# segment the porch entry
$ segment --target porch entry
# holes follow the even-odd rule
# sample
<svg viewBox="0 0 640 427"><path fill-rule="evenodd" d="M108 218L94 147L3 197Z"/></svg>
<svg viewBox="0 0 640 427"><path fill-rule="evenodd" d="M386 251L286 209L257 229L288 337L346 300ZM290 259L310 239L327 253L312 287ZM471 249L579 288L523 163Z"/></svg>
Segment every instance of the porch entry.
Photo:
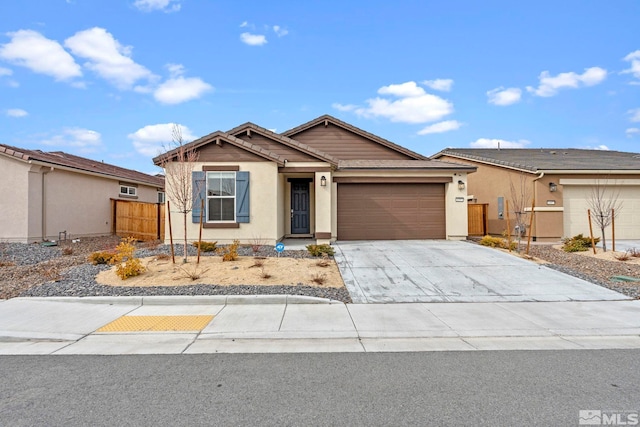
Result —
<svg viewBox="0 0 640 427"><path fill-rule="evenodd" d="M291 234L310 234L310 205L309 196L310 198L309 185L310 179L291 179Z"/></svg>

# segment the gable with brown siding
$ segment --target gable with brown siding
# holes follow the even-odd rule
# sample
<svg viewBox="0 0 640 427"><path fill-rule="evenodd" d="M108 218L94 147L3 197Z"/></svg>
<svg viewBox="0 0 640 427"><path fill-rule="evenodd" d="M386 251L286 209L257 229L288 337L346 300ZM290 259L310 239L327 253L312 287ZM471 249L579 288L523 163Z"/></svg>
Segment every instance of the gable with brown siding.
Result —
<svg viewBox="0 0 640 427"><path fill-rule="evenodd" d="M248 141L255 145L259 146L288 160L294 162L311 162L318 161L317 158L289 147L280 142L251 131L243 131L233 135L239 138Z"/></svg>
<svg viewBox="0 0 640 427"><path fill-rule="evenodd" d="M365 160L404 160L413 159L413 157L392 149L352 132L330 123L326 124L322 123L288 136L296 140L318 149L342 160L352 160L356 159Z"/></svg>
<svg viewBox="0 0 640 427"><path fill-rule="evenodd" d="M204 145L198 148L199 158L198 156L198 161L203 162L257 162L268 161L268 160L243 148L227 143L223 142L219 145L212 143Z"/></svg>

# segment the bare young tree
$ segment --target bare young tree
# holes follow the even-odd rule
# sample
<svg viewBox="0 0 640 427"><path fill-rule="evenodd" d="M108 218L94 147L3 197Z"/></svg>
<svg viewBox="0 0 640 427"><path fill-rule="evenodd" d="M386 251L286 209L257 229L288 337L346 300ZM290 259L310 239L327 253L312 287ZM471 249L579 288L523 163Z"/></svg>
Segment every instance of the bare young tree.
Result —
<svg viewBox="0 0 640 427"><path fill-rule="evenodd" d="M601 239L604 253L607 249L605 235L605 229L612 224L613 219L617 217L622 206L622 202L619 199L619 190L615 190L615 182L613 188L608 187L606 178L603 183L598 179L592 189L588 201L588 205L591 210L591 217L596 224L600 228L601 234Z"/></svg>
<svg viewBox="0 0 640 427"><path fill-rule="evenodd" d="M510 204L509 208L515 213L515 228L518 241L518 249L520 246L521 238L526 234L527 226L527 218L530 213L526 212L526 208L530 207L531 202L530 191L527 179L524 173L521 173L516 183L510 179Z"/></svg>
<svg viewBox="0 0 640 427"><path fill-rule="evenodd" d="M188 249L187 226L187 219L188 215L192 210L193 204L192 199L194 190L192 186L192 173L195 167L195 163L198 159L198 153L193 147L189 147L184 141L181 128L178 124L173 124L172 129L172 144L167 150L161 161L161 166L165 171L165 190L168 198L177 212L182 214L183 218L184 256L183 263L187 262Z"/></svg>

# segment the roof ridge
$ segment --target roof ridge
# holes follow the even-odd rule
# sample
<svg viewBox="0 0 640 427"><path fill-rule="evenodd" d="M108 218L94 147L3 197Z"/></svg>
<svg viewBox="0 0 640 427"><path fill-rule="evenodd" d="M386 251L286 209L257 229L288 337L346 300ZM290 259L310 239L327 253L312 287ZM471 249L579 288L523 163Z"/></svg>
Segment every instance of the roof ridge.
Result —
<svg viewBox="0 0 640 427"><path fill-rule="evenodd" d="M289 136L317 125L324 120L330 121L334 124L352 132L374 141L382 145L409 156L409 157L413 157L417 160L430 160L429 157L422 155L407 148L399 145L379 136L364 130L328 114L325 114L282 133L280 135Z"/></svg>

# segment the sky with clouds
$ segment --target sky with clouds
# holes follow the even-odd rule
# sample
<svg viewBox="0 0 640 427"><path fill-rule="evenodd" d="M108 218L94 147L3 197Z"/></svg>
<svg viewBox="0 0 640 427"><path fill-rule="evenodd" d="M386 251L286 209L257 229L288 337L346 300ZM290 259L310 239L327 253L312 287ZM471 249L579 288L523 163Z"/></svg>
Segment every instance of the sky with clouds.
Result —
<svg viewBox="0 0 640 427"><path fill-rule="evenodd" d="M0 2L0 143L31 149L63 151L150 173L157 172L150 160L171 142L172 123L178 124L186 141L219 130L228 130L247 121L281 132L326 113L427 156L447 147L582 148L640 152L640 2L633 0L600 1L590 0L540 1L532 2L455 0L450 2L417 0L290 1L180 0L25 0Z"/></svg>

